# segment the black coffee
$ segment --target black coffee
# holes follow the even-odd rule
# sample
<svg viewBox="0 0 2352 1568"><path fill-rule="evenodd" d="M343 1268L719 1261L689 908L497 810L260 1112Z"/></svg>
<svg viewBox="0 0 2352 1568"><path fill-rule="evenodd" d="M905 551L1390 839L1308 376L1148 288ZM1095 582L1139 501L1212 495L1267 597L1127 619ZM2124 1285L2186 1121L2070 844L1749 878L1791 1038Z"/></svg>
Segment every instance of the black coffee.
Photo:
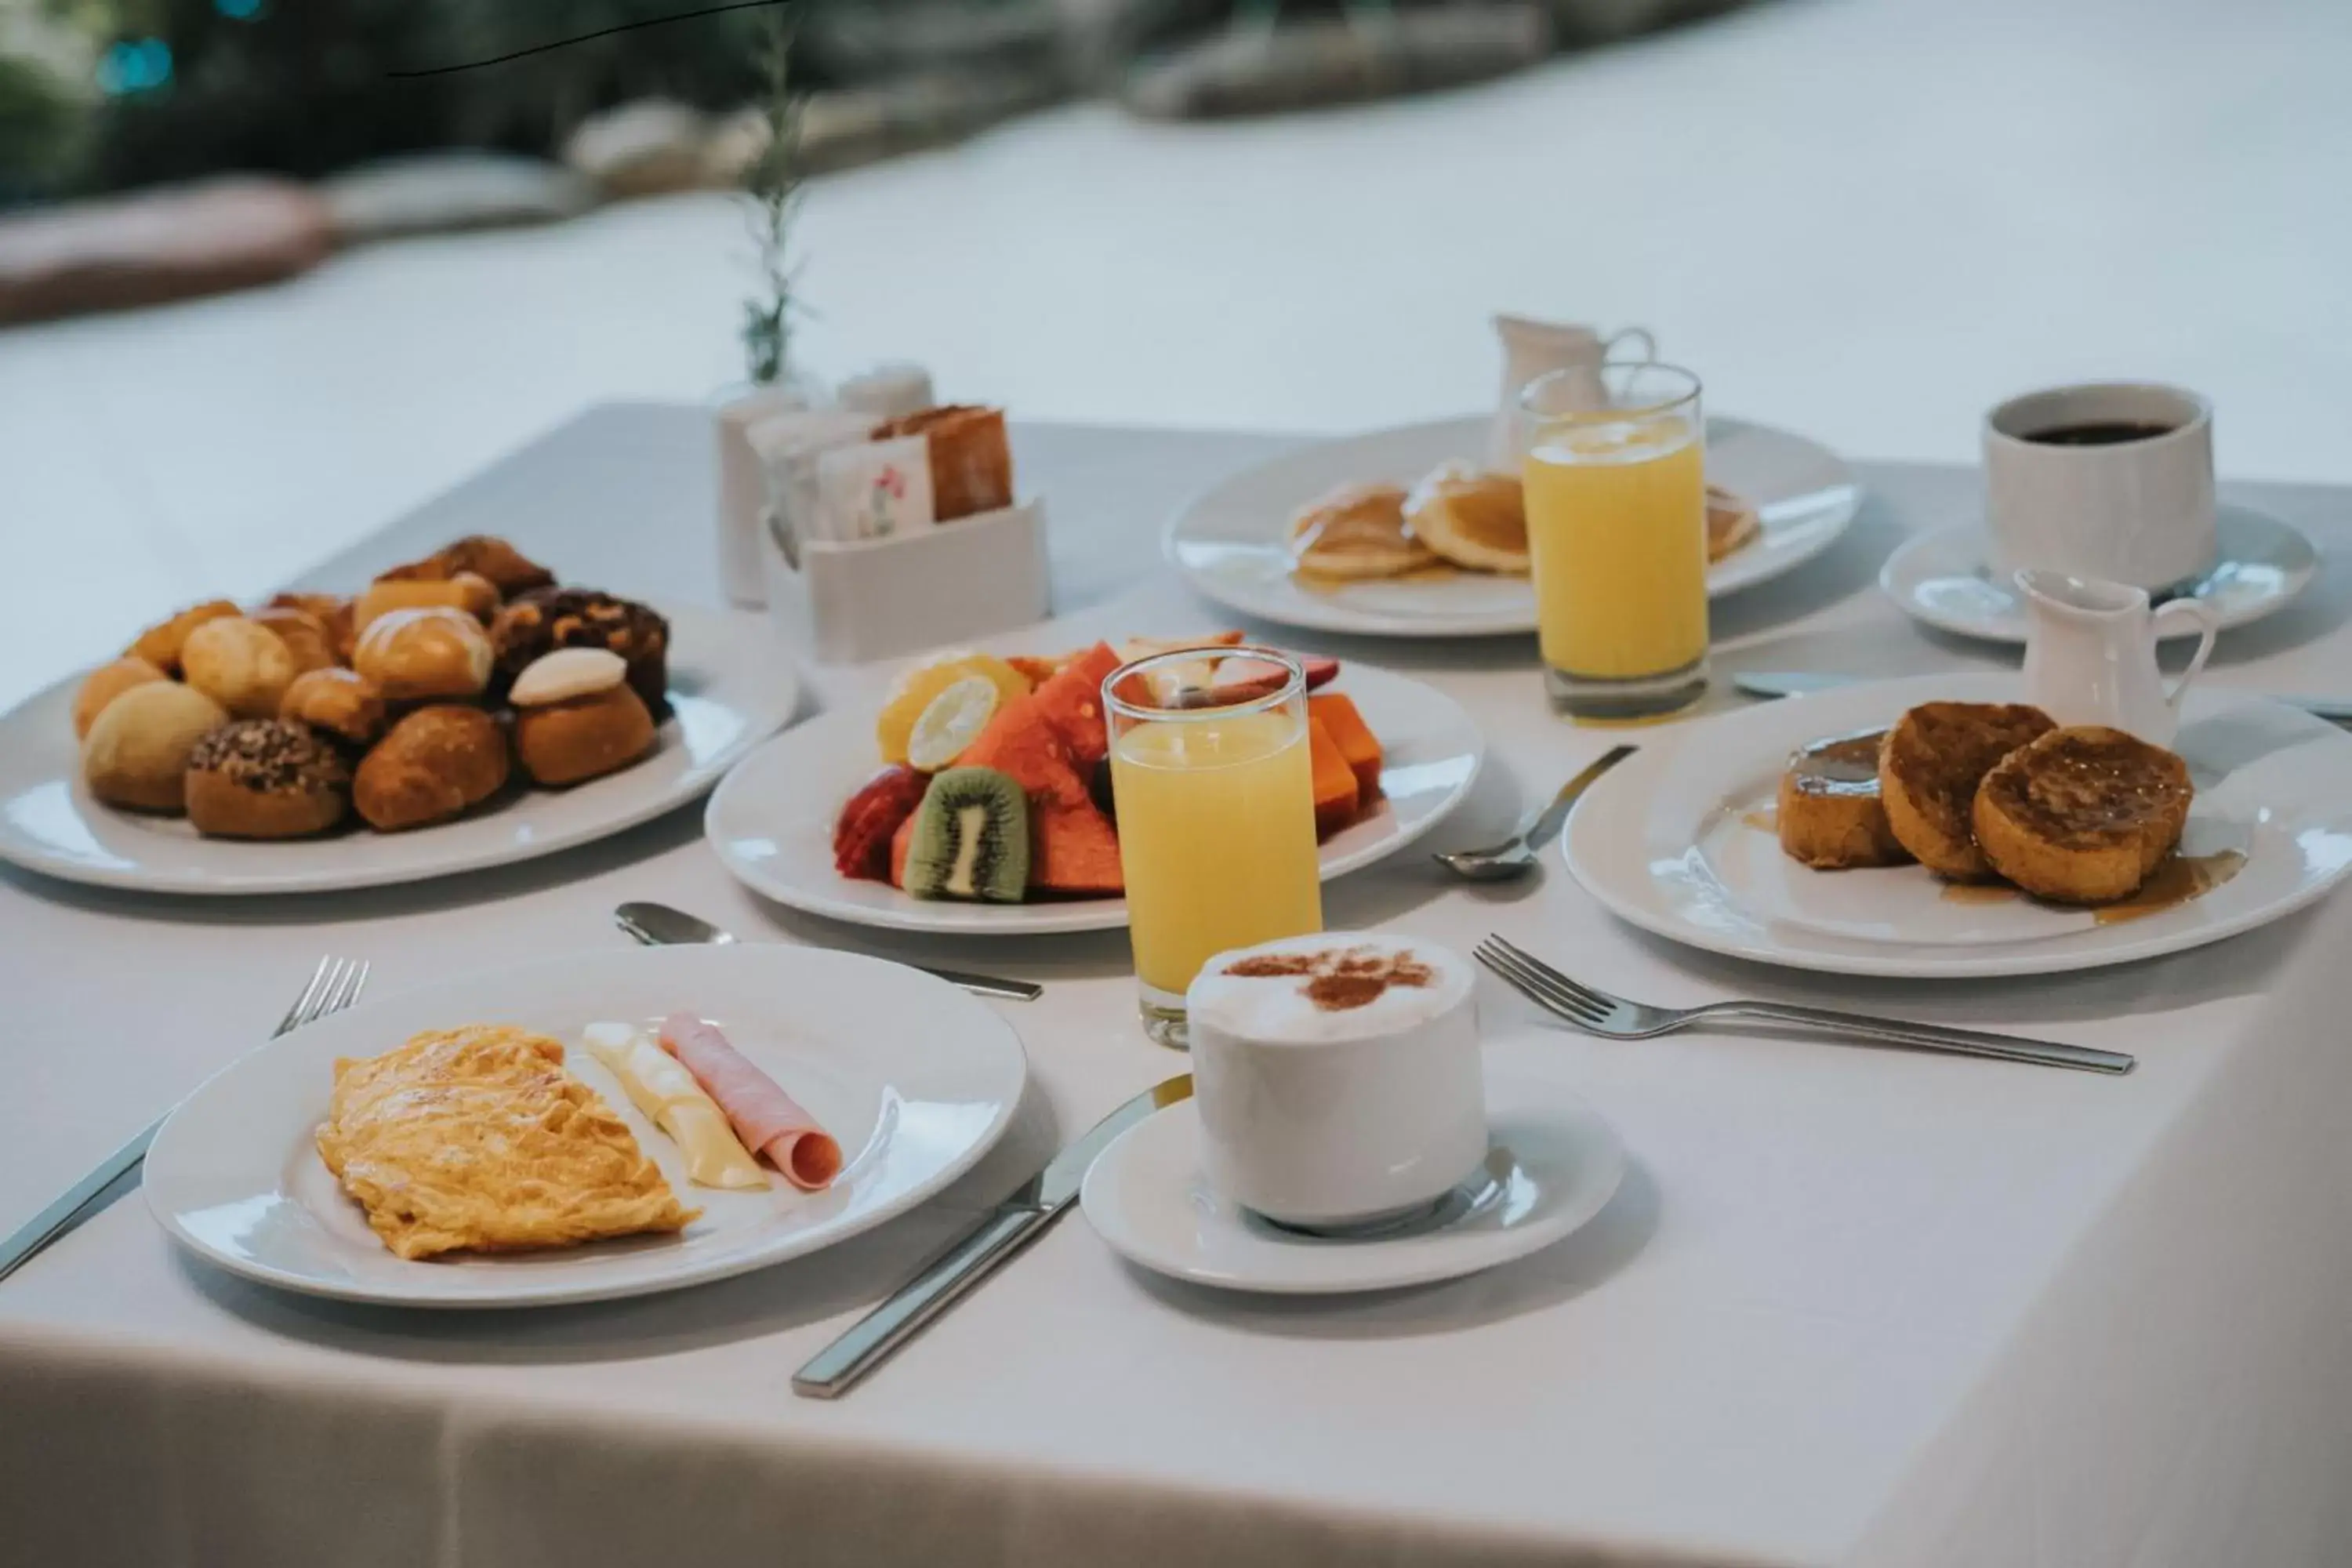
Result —
<svg viewBox="0 0 2352 1568"><path fill-rule="evenodd" d="M2176 426L2141 422L2108 421L2083 423L2056 426L2029 434L2022 439L2038 444L2079 447L2112 445L2144 440L2170 434Z"/></svg>

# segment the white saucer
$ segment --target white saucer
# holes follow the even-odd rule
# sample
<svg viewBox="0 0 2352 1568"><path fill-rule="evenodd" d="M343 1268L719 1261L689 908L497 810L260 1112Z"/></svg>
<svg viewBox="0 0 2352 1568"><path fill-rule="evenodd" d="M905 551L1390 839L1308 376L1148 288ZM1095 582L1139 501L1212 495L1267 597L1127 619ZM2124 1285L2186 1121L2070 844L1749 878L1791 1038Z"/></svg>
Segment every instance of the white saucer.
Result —
<svg viewBox="0 0 2352 1568"><path fill-rule="evenodd" d="M1978 525L1965 525L1913 537L1895 552L1881 569L1880 585L1896 605L1916 619L1956 635L2017 645L2027 641L2028 623L2021 597L2007 581L1996 581L1986 561L1984 531ZM2218 510L2219 562L2191 592L2217 612L2223 630L2251 623L2282 610L2298 596L2316 575L2320 554L2312 541L2290 524L2255 509L2224 502ZM2195 627L2175 625L2168 637L2194 637Z"/></svg>
<svg viewBox="0 0 2352 1568"><path fill-rule="evenodd" d="M1199 1111L1192 1100L1170 1107L1127 1131L1097 1159L1085 1179L1080 1198L1087 1218L1108 1246L1134 1264L1194 1283L1252 1292L1311 1295L1391 1289L1460 1277L1527 1256L1573 1232L1596 1215L1617 1190L1624 1167L1623 1149L1613 1129L1575 1094L1540 1078L1496 1074L1490 1068L1486 1087L1491 1143L1487 1166L1449 1199L1450 1212L1395 1237L1374 1240L1331 1240L1286 1231L1244 1211L1209 1189L1198 1170Z"/></svg>

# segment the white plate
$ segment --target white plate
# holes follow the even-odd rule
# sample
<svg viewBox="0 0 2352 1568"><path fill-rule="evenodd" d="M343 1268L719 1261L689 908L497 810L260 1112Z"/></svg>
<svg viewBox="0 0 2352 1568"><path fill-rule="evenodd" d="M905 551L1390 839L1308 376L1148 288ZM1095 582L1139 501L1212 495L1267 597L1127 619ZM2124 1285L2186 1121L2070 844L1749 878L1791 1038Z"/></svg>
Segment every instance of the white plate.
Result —
<svg viewBox="0 0 2352 1568"><path fill-rule="evenodd" d="M1622 1145L1612 1127L1575 1094L1540 1078L1496 1072L1490 1065L1487 1082L1490 1152L1486 1168L1458 1190L1447 1218L1394 1238L1333 1241L1284 1231L1216 1194L1199 1172L1199 1108L1191 1100L1168 1108L1123 1134L1094 1163L1083 1183L1081 1201L1087 1217L1108 1247L1139 1266L1199 1284L1266 1294L1329 1294L1398 1288L1464 1276L1518 1258L1562 1238L1597 1215L1619 1186L1624 1165Z"/></svg>
<svg viewBox="0 0 2352 1568"><path fill-rule="evenodd" d="M1298 510L1342 483L1388 481L1409 486L1443 461L1479 458L1488 422L1480 416L1397 427L1307 447L1229 478L1189 503L1166 531L1164 552L1200 593L1238 612L1287 625L1374 636L1428 637L1526 633L1537 627L1534 592L1528 579L1466 574L1440 581L1358 584L1326 592L1303 589L1291 577L1287 542L1290 520ZM1711 417L1707 429L1706 477L1759 506L1763 536L1709 568L1709 594L1718 597L1780 575L1823 552L1846 530L1859 507L1862 489L1849 468L1832 452L1801 436L1743 421Z"/></svg>
<svg viewBox="0 0 2352 1568"><path fill-rule="evenodd" d="M1706 950L1786 966L1834 973L1921 977L1970 977L2065 972L2129 962L2203 945L2272 921L2318 900L2352 868L2352 736L2301 710L2221 690L2191 689L2176 749L2189 765L2198 791L2182 847L2189 855L2234 850L2248 857L2235 877L2202 896L2164 911L2102 926L2089 910L2058 909L2019 899L1955 901L1918 866L1819 872L1785 858L1772 832L1746 819L1771 805L1787 754L1813 739L1885 727L1909 707L1928 700L2021 701L2021 678L2003 673L1928 677L1845 687L1664 730L1594 785L1574 809L1563 838L1565 858L1579 882L1613 913L1641 928Z"/></svg>
<svg viewBox="0 0 2352 1568"><path fill-rule="evenodd" d="M832 712L775 738L741 762L714 794L706 815L706 834L725 866L750 889L789 907L864 925L964 934L1029 934L1118 929L1128 924L1123 898L1073 899L1004 905L919 900L887 884L842 878L834 868L831 833L841 805L879 766L871 712L856 709ZM1330 689L1349 694L1384 748L1383 799L1370 814L1321 844L1320 867L1325 881L1394 854L1423 836L1467 795L1484 759L1484 741L1474 721L1453 699L1429 686L1387 670L1349 661Z"/></svg>
<svg viewBox="0 0 2352 1568"><path fill-rule="evenodd" d="M1913 537L1891 554L1880 572L1881 589L1914 618L1956 635L2016 645L2026 643L2030 623L2021 597L2009 582L1994 580L1986 557L1987 540L1982 527L1969 524ZM2220 561L2191 592L2216 611L2223 630L2248 624L2283 610L2303 592L2317 574L2318 550L2307 537L2283 521L2250 507L2223 503L2217 513ZM2195 627L2174 624L2165 636L2195 637Z"/></svg>
<svg viewBox="0 0 2352 1568"><path fill-rule="evenodd" d="M609 951L455 978L358 1006L268 1044L211 1079L173 1113L147 1154L143 1182L149 1207L175 1240L224 1268L268 1284L337 1299L437 1307L502 1307L625 1298L721 1279L817 1250L872 1227L925 1200L974 1164L1008 1126L1026 1079L1025 1058L1015 1033L985 1005L923 973L862 956L776 944ZM567 1249L404 1262L383 1247L320 1160L312 1133L328 1109L335 1058L381 1055L419 1031L478 1022L515 1023L564 1041L568 1066L624 1118L682 1199L704 1213L677 1236L620 1238ZM765 1192L722 1192L688 1184L677 1147L635 1110L614 1079L579 1045L581 1029L600 1018L653 1022L679 1008L710 1018L841 1142L844 1174L825 1192L804 1195L780 1182Z"/></svg>
<svg viewBox="0 0 2352 1568"><path fill-rule="evenodd" d="M299 893L408 882L534 858L620 832L698 797L749 748L789 721L798 701L798 677L764 621L663 605L672 632L669 669L674 716L662 724L656 754L629 768L563 791L513 788L490 805L450 824L383 835L359 827L321 838L256 843L202 837L186 821L115 810L92 797L81 784L69 710L80 675L45 689L0 718L0 858L66 880L173 894L245 895Z"/></svg>

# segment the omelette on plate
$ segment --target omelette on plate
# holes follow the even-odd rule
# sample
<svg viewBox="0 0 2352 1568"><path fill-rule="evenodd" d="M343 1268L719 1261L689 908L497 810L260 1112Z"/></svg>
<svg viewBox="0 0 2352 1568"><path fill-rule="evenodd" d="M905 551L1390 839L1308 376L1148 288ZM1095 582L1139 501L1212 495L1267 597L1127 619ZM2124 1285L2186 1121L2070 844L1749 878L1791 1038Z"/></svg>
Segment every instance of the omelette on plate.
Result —
<svg viewBox="0 0 2352 1568"><path fill-rule="evenodd" d="M319 1152L389 1249L407 1260L455 1250L495 1251L562 1247L632 1233L679 1231L700 1212L685 1208L626 1126L593 1091L565 1069L561 1043L510 1026L478 1026L422 1033L382 1057L337 1060L329 1115L315 1133Z"/></svg>

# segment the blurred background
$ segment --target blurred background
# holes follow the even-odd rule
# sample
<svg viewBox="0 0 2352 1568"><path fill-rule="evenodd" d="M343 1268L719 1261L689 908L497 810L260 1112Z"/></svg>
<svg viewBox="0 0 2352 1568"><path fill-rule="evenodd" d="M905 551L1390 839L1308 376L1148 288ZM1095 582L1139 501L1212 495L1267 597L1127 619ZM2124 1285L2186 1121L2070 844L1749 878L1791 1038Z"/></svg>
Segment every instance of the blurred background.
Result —
<svg viewBox="0 0 2352 1568"><path fill-rule="evenodd" d="M2352 482L2344 426L2352 373L2351 5L2322 0L845 0L796 6L788 76L772 68L773 5L700 11L695 0L0 0L0 519L14 569L0 584L0 703L100 654L173 601L266 589L593 402L706 398L747 374L742 321L768 299L753 185L786 199L793 362L831 378L889 357L929 363L945 395L1004 403L1016 417L1328 433L1483 407L1497 370L1486 317L1500 309L1657 331L1664 356L1699 370L1715 407L1801 428L1856 457L1972 460L1979 411L2022 386L2095 375L2175 379L2212 395L2224 474ZM771 131L788 96L798 131L781 193Z"/></svg>

